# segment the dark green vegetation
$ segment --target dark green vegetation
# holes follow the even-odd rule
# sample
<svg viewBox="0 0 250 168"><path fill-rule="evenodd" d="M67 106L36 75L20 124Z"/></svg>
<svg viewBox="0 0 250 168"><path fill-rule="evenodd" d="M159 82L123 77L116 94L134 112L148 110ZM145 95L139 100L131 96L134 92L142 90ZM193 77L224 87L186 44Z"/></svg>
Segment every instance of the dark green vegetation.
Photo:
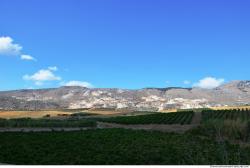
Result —
<svg viewBox="0 0 250 168"><path fill-rule="evenodd" d="M250 148L242 148L238 145L233 145L226 142L217 142L213 139L208 137L202 137L198 136L197 132L190 132L183 134L137 131L118 129L106 129L102 130L90 130L78 132L58 132L36 133L0 133L0 162L14 164L101 164L126 164L151 164L211 164L250 164Z"/></svg>
<svg viewBox="0 0 250 168"><path fill-rule="evenodd" d="M205 121L213 119L227 120L225 119L233 120L237 120L246 121L250 119L250 110L244 109L246 110L242 110L238 109L239 110L234 109L236 110L220 110L216 111L212 110L204 110L202 113L202 120Z"/></svg>
<svg viewBox="0 0 250 168"><path fill-rule="evenodd" d="M236 142L237 141L241 143L245 143L250 144L250 110L246 109L241 110L240 109L236 110L220 110L216 111L210 110L206 110L202 112L202 123L199 130L202 135L213 137L217 137L217 139L226 139L232 142Z"/></svg>
<svg viewBox="0 0 250 168"><path fill-rule="evenodd" d="M198 127L191 131L193 131L198 133L198 135L207 137L214 138L219 141L223 141L227 140L231 142L231 143L235 143L243 145L247 145L250 146L250 123L249 121L233 120L220 120L217 119L213 120L209 120L205 122L204 122Z"/></svg>
<svg viewBox="0 0 250 168"><path fill-rule="evenodd" d="M115 117L104 119L101 121L108 122L124 124L183 124L190 124L194 113L189 111L190 112L185 112L167 113L158 113L145 115L133 116L129 116Z"/></svg>
<svg viewBox="0 0 250 168"><path fill-rule="evenodd" d="M0 128L3 127L7 128L28 127L92 127L96 125L96 122L84 119L78 120L71 120L69 119L65 120L47 119L34 119L26 118L22 118L20 119L0 119Z"/></svg>
<svg viewBox="0 0 250 168"><path fill-rule="evenodd" d="M218 111L208 110L203 110L201 118L202 122L199 126L182 134L151 131L140 131L120 129L95 129L83 131L67 132L57 132L31 133L18 132L8 133L0 133L0 163L17 164L66 164L70 165L79 164L87 164L98 165L102 164L119 165L133 165L137 164L150 165L154 164L159 165L195 165L206 164L211 165L218 164L223 165L234 164L238 165L246 164L250 164L250 118L249 111L245 110L222 110ZM97 118L85 119L69 118L64 120L48 119L24 119L0 120L0 127L84 127L95 126L95 120L126 124L181 124L185 127L190 124L195 112L189 112L163 113L157 113L145 115L104 118Z"/></svg>
<svg viewBox="0 0 250 168"><path fill-rule="evenodd" d="M98 115L96 114L84 112L77 112L72 114L69 116L76 117L83 117L87 116Z"/></svg>

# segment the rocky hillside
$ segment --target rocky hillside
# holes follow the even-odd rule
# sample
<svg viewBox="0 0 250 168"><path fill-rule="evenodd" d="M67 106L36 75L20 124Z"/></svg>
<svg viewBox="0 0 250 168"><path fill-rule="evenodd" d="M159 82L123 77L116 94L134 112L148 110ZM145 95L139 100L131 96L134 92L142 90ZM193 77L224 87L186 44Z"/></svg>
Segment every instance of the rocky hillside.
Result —
<svg viewBox="0 0 250 168"><path fill-rule="evenodd" d="M82 108L108 108L125 109L148 110L159 110L175 108L185 109L188 108L198 108L215 106L236 105L241 105L250 104L250 81L234 81L214 89L186 88L148 88L136 90L118 89L103 89L93 88L93 89L81 87L63 87L52 89L26 90L4 91L0 93L0 109L24 109L28 110L43 109L58 109L67 108L71 109Z"/></svg>

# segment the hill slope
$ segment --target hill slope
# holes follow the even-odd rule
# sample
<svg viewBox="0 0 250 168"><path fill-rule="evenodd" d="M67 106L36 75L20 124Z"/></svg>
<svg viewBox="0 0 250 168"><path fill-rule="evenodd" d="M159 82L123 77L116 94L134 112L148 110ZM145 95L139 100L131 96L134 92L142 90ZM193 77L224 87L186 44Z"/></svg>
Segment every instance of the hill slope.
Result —
<svg viewBox="0 0 250 168"><path fill-rule="evenodd" d="M189 88L148 88L136 90L120 89L113 88L108 89L92 88L94 89L75 86L70 87L66 86L58 88L33 90L24 90L4 91L0 92L0 109L23 109L27 110L44 109L50 109L69 108L73 109L80 108L118 108L116 109L126 108L140 110L160 110L172 108L197 108L229 105L229 106L250 104L250 81L234 81L213 89Z"/></svg>

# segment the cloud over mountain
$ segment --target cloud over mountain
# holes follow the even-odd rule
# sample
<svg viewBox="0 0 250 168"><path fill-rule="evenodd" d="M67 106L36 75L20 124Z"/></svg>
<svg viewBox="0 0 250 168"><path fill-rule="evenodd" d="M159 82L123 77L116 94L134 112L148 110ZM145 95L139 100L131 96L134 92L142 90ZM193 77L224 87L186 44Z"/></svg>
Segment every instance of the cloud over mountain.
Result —
<svg viewBox="0 0 250 168"><path fill-rule="evenodd" d="M217 87L223 84L225 80L221 78L217 78L219 79L212 77L206 77L200 80L192 86L197 87L205 89L212 89Z"/></svg>
<svg viewBox="0 0 250 168"><path fill-rule="evenodd" d="M93 86L91 83L83 81L70 81L62 85L67 86L80 86L90 88L94 87Z"/></svg>
<svg viewBox="0 0 250 168"><path fill-rule="evenodd" d="M42 69L32 75L25 75L24 74L23 79L26 80L34 81L36 85L43 85L43 82L50 81L56 81L61 80L61 77L57 76L52 72L55 70L51 70L50 66L48 69ZM55 69L54 67L53 69Z"/></svg>

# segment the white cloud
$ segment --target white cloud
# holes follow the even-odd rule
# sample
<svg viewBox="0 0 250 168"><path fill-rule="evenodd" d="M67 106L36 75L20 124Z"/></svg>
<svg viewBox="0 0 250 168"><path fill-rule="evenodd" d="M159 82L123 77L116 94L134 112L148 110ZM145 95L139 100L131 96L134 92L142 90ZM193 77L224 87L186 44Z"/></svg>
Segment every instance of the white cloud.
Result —
<svg viewBox="0 0 250 168"><path fill-rule="evenodd" d="M36 74L30 75L24 75L23 78L24 80L28 80L33 81L36 83L34 84L40 86L44 84L44 82L49 81L56 81L61 80L61 77L57 76L48 68L49 69L42 69L35 73Z"/></svg>
<svg viewBox="0 0 250 168"><path fill-rule="evenodd" d="M217 87L223 84L225 80L222 78L217 78L219 79L212 77L206 77L202 79L199 81L200 82L194 84L193 86L196 87L207 89L212 89Z"/></svg>
<svg viewBox="0 0 250 168"><path fill-rule="evenodd" d="M55 66L51 66L53 67L48 67L49 70L53 71L57 71L59 69Z"/></svg>
<svg viewBox="0 0 250 168"><path fill-rule="evenodd" d="M192 83L188 80L186 80L182 82L186 85L188 85Z"/></svg>
<svg viewBox="0 0 250 168"><path fill-rule="evenodd" d="M21 60L32 61L36 61L36 59L29 55L23 54L22 55L22 51L23 47L21 45L13 43L14 40L10 37L0 37L0 55L7 56L20 56Z"/></svg>
<svg viewBox="0 0 250 168"><path fill-rule="evenodd" d="M29 55L21 55L21 59L23 60L32 61L36 61L36 59Z"/></svg>
<svg viewBox="0 0 250 168"><path fill-rule="evenodd" d="M70 81L62 85L67 86L79 86L83 87L92 88L93 86L91 83L83 81Z"/></svg>
<svg viewBox="0 0 250 168"><path fill-rule="evenodd" d="M13 42L13 39L10 37L0 37L0 55L12 56L13 55L20 55L22 48L23 47L18 44L14 44Z"/></svg>

